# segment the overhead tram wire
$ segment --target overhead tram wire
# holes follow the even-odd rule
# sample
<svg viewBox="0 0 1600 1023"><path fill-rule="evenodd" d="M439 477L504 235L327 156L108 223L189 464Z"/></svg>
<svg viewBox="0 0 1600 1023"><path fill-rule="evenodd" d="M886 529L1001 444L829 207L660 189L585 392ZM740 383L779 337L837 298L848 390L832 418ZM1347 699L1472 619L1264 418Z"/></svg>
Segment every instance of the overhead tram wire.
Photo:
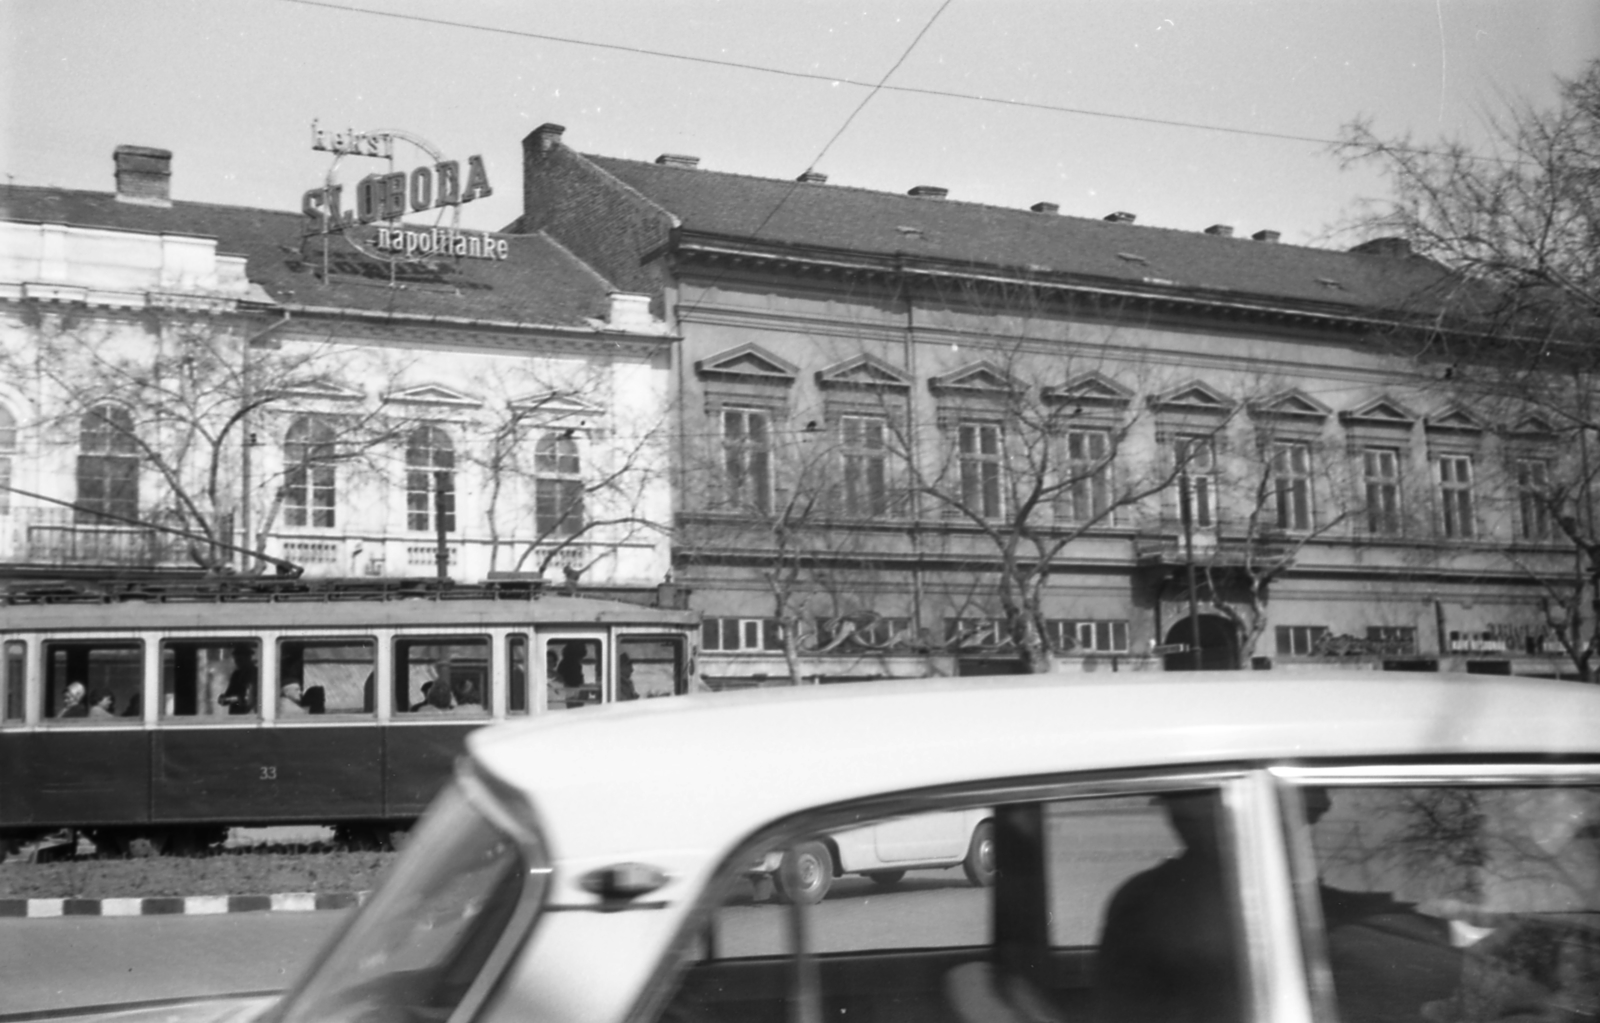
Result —
<svg viewBox="0 0 1600 1023"><path fill-rule="evenodd" d="M851 78L775 67L746 62L698 56L653 49L459 21L429 16L376 10L325 0L280 0L284 2L342 12L534 40L686 62L867 89L982 103L1037 111L1308 144L1329 147L1343 145L1341 140L1321 137L1114 112L1033 101L990 96L933 88L869 82ZM1394 147L1418 155L1440 155L1440 151L1424 147ZM1504 164L1506 158L1471 154L1471 160Z"/></svg>

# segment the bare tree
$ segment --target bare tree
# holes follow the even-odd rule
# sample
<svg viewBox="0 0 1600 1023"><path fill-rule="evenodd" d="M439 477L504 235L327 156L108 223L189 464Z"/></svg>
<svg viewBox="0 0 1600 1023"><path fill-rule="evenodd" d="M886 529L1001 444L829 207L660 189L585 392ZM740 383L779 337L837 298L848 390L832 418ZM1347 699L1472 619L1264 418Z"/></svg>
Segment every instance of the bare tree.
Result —
<svg viewBox="0 0 1600 1023"><path fill-rule="evenodd" d="M1402 335L1446 397L1481 410L1500 434L1510 439L1503 480L1520 506L1514 509L1515 544L1504 553L1544 591L1546 620L1583 678L1593 679L1600 640L1600 531L1593 505L1594 447L1600 440L1600 266L1600 61L1561 84L1560 102L1551 110L1515 105L1491 124L1486 150L1447 140L1421 147L1410 138L1383 138L1364 120L1347 126L1338 154L1344 161L1378 167L1389 179L1392 197L1363 209L1350 226L1368 235L1398 237L1441 269L1411 295ZM1564 562L1528 547L1564 537L1571 557ZM1542 438L1549 448L1536 458L1517 438Z"/></svg>

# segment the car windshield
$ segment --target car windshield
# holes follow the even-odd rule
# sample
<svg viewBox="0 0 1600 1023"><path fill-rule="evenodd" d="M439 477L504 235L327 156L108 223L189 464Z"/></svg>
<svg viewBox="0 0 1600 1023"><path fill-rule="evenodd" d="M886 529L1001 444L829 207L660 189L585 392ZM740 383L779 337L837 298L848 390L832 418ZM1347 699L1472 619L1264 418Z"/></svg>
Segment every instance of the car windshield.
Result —
<svg viewBox="0 0 1600 1023"><path fill-rule="evenodd" d="M375 1019L425 1021L447 1020L468 994L520 905L537 901L543 873L532 871L519 843L484 816L456 785L443 793L417 827L409 849L358 916L273 1015L281 1023Z"/></svg>

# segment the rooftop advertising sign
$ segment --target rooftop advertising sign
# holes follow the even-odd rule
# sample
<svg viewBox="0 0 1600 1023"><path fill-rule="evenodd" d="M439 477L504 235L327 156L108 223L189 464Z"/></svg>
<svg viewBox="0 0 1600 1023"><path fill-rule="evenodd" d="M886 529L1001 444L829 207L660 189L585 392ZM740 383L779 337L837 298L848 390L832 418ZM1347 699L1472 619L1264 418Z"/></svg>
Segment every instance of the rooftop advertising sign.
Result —
<svg viewBox="0 0 1600 1023"><path fill-rule="evenodd" d="M302 203L310 234L340 235L357 250L374 258L397 261L439 256L502 260L508 257L508 242L489 233L459 230L460 206L493 193L481 155L468 156L464 176L460 162L449 158L420 136L397 129L328 131L312 121L312 150L330 153L333 158L323 184L304 193ZM370 161L383 161L383 169L372 170ZM370 171L356 179L359 169Z"/></svg>

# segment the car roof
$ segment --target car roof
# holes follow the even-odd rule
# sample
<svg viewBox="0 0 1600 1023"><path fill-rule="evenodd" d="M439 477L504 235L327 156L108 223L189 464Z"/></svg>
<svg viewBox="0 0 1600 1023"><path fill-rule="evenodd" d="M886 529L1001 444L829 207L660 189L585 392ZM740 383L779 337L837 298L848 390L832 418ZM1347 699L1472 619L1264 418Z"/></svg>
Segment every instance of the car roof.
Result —
<svg viewBox="0 0 1600 1023"><path fill-rule="evenodd" d="M1600 686L1526 678L1386 672L1205 672L991 677L854 684L697 695L556 714L472 735L468 746L476 766L529 796L557 859L599 863L656 849L725 851L758 827L812 807L919 788L1060 773L1142 767L1361 757L1600 757Z"/></svg>

